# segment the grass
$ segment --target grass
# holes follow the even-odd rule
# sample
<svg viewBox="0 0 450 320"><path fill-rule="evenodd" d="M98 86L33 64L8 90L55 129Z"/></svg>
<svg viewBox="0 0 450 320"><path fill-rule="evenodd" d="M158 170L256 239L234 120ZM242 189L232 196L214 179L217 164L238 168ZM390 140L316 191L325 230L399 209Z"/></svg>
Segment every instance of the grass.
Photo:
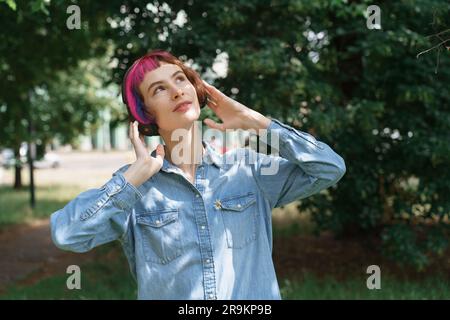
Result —
<svg viewBox="0 0 450 320"><path fill-rule="evenodd" d="M431 276L421 280L406 281L400 280L388 275L382 275L381 280L381 288L377 289L369 290L366 285L366 278L362 278L355 277L349 280L341 281L337 281L332 277L328 277L324 279L320 279L311 274L306 274L300 282L300 280L294 281L287 279L282 280L280 284L282 295L284 299L300 300L334 299L332 300L367 300L378 299L383 300L398 299L402 300L445 299L450 299L450 286L446 283L442 282L441 277Z"/></svg>
<svg viewBox="0 0 450 320"><path fill-rule="evenodd" d="M68 299L72 300L95 299L132 300L137 298L136 285L130 273L126 259L121 251L120 245L116 242L95 249L98 254L96 260L81 266L81 290L68 290L65 283L69 275L62 273L44 279L30 286L18 285L12 285L0 299ZM399 280L389 275L383 275L381 279L381 290L369 290L366 286L366 278L360 277L354 277L349 280L339 281L330 276L322 279L312 274L306 274L299 280L287 279L280 279L280 286L282 298L292 300L304 300L331 299L335 300L354 299L450 299L450 286L442 281L437 275L430 276L422 280L406 281Z"/></svg>
<svg viewBox="0 0 450 320"><path fill-rule="evenodd" d="M30 221L36 219L47 218L55 211L63 207L72 199L85 190L81 186L59 185L52 185L48 186L38 186L36 189L36 207L31 210L30 203L29 187L24 187L18 191L10 187L2 186L0 188L0 227L5 227Z"/></svg>
<svg viewBox="0 0 450 320"><path fill-rule="evenodd" d="M65 273L56 274L31 285L12 284L5 292L0 299L98 299L137 299L136 285L130 273L127 262L122 252L120 245L116 242L105 245L95 249L95 260L80 266L82 274L81 290L67 290L66 282L69 275ZM283 299L299 299L303 300L328 299L450 299L450 285L441 280L447 277L441 277L435 274L429 275L423 279L407 281L382 273L381 290L369 290L366 286L366 278L356 275L347 280L337 281L334 277L321 278L313 274L299 274L299 279L279 279L280 287ZM29 193L26 187L18 191L6 186L0 187L0 228L4 228L36 219L49 217L51 213L61 208L86 189L80 186L56 185L38 186L36 191L37 205L33 211L29 206ZM289 221L283 225L274 224L274 237L287 237L297 234L310 234L313 226L308 218L303 218L295 221ZM25 278L21 283L27 283Z"/></svg>
<svg viewBox="0 0 450 320"><path fill-rule="evenodd" d="M11 300L9 299L18 300L39 299L45 300L49 299L74 300L95 300L100 299L111 300L133 300L137 298L136 285L130 273L126 259L122 252L118 242L113 242L94 249L97 258L93 261L80 266L81 274L81 289L77 289L69 290L66 284L69 274L63 273L45 278L32 285L22 285L14 284L7 288L5 293L0 296L0 299Z"/></svg>
<svg viewBox="0 0 450 320"><path fill-rule="evenodd" d="M311 234L312 232L310 229L310 225L308 224L306 225L302 223L298 222L293 222L286 226L278 226L275 224L273 224L273 236L276 237L289 237L295 235L300 235Z"/></svg>

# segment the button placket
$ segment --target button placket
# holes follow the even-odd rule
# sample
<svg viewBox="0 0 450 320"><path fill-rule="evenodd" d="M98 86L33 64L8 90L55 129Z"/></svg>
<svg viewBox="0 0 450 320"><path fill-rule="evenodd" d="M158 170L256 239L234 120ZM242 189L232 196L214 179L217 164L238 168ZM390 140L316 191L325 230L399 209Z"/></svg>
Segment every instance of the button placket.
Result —
<svg viewBox="0 0 450 320"><path fill-rule="evenodd" d="M216 299L216 283L213 258L213 252L211 235L208 226L208 220L204 200L202 196L205 192L204 181L207 169L202 165L198 165L194 183L196 190L194 190L195 194L194 203L196 225L198 226L199 241L200 247L200 252L202 264L202 269L204 277L203 287L205 299Z"/></svg>

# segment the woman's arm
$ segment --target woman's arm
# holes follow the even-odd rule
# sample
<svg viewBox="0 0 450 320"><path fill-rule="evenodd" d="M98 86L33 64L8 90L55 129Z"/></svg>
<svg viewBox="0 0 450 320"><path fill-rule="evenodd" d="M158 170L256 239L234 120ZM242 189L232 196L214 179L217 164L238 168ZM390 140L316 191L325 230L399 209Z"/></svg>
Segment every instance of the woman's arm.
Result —
<svg viewBox="0 0 450 320"><path fill-rule="evenodd" d="M267 129L267 135L260 135L260 141L274 147L279 150L279 156L257 154L252 168L254 177L259 187L269 202L272 208L282 206L295 200L307 197L331 186L338 182L345 173L346 169L344 160L326 144L317 140L310 134L300 131L273 119Z"/></svg>
<svg viewBox="0 0 450 320"><path fill-rule="evenodd" d="M135 204L143 196L137 188L144 182L160 170L163 162L164 152L162 145L158 145L155 159L150 155L145 146L143 136L138 133L136 122L130 123L129 136L136 154L136 160L133 164L124 166L115 172L110 180L101 188L88 190L80 194L63 208L51 214L51 229L52 239L56 246L62 249L77 252L85 252L97 246L123 237L128 229L130 213Z"/></svg>
<svg viewBox="0 0 450 320"><path fill-rule="evenodd" d="M52 239L56 246L62 249L77 252L86 252L99 245L121 238L127 230L129 220L130 212L135 203L142 197L141 193L131 184L124 179L123 172L131 165L126 165L114 173L112 178L101 188L88 190L80 194L63 208L53 213L50 218Z"/></svg>
<svg viewBox="0 0 450 320"><path fill-rule="evenodd" d="M264 155L253 151L252 159L257 158L252 167L253 174L259 187L273 208L313 194L334 184L345 174L346 168L344 160L326 144L317 140L307 133L295 129L276 120L272 120L232 99L221 92L213 86L204 83L209 94L208 105L220 119L223 123L217 123L210 119L203 120L209 127L223 131L227 129L239 129L250 130L254 133L259 134L261 129L267 130L267 134L260 135L263 142L279 150L279 156Z"/></svg>

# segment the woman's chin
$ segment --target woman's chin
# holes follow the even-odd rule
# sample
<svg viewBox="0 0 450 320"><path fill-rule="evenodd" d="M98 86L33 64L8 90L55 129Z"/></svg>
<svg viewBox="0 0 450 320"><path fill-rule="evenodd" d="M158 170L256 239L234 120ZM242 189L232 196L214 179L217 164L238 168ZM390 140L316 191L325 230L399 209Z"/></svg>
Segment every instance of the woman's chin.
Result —
<svg viewBox="0 0 450 320"><path fill-rule="evenodd" d="M176 127L172 128L173 129L168 131L171 131L182 128L188 129L191 128L191 127L195 121L198 121L199 117L199 115L197 114L184 114L184 116L183 117L179 117L176 122Z"/></svg>
<svg viewBox="0 0 450 320"><path fill-rule="evenodd" d="M198 120L198 119L200 115L200 109L198 108L199 109L192 107L190 109L185 112L181 113L178 114L178 119L179 117L180 121L192 122Z"/></svg>

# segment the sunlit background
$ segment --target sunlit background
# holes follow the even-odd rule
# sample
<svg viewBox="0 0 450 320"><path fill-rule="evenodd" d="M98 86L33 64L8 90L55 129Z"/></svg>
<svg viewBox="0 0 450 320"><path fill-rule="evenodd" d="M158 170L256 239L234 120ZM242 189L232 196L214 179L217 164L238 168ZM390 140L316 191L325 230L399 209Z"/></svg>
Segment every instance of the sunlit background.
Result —
<svg viewBox="0 0 450 320"><path fill-rule="evenodd" d="M136 59L152 49L167 49L198 72L202 78L247 106L315 136L332 147L346 160L347 173L336 186L307 199L274 209L274 260L283 299L450 299L449 215L450 211L450 143L450 3L446 0L357 1L335 0L301 1L293 0L241 1L100 1L0 0L0 249L0 299L136 299L136 287L119 244L112 243L83 254L64 252L56 248L50 240L49 216L83 191L102 186L118 168L135 160L128 136L128 118L120 94L121 81L125 71ZM80 265L82 272L82 290L69 290L66 285L68 265ZM225 144L230 138L218 135L215 146L220 154L238 146L247 134L241 132L238 140ZM381 271L381 289L369 289L367 267L377 265ZM158 136L145 139L150 153L161 141ZM210 109L204 108L199 120L209 117L218 120ZM212 136L207 134L204 139L211 142Z"/></svg>

